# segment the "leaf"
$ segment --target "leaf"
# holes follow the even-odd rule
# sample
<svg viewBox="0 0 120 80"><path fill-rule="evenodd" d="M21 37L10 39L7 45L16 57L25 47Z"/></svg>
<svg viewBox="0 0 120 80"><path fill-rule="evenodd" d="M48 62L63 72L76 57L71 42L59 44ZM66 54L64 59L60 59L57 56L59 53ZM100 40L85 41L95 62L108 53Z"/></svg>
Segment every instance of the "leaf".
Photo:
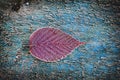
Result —
<svg viewBox="0 0 120 80"><path fill-rule="evenodd" d="M43 29L39 29L32 33L30 37L30 51L33 56L43 61L48 62L54 62L59 61L59 60L64 58L72 52L72 50L73 50L80 45L84 44L84 42L81 42L73 38L69 35L62 31L58 29L52 28L41 28Z"/></svg>

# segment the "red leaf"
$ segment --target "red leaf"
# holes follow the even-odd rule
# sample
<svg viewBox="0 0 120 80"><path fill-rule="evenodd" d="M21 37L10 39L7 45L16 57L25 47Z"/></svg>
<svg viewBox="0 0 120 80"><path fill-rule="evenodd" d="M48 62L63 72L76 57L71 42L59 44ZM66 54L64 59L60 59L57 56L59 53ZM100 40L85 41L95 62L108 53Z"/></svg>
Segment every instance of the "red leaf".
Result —
<svg viewBox="0 0 120 80"><path fill-rule="evenodd" d="M43 61L48 62L55 62L66 57L67 55L71 53L73 49L74 49L80 45L84 44L84 42L81 42L73 38L69 35L60 30L53 28L41 28L43 29L39 29L32 33L30 37L30 51L33 56Z"/></svg>

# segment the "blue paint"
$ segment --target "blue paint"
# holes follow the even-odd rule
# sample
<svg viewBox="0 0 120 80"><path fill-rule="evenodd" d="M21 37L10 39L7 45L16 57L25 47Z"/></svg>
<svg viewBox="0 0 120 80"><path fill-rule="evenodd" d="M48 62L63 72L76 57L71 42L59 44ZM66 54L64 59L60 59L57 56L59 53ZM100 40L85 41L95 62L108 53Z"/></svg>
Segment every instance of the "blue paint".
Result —
<svg viewBox="0 0 120 80"><path fill-rule="evenodd" d="M59 71L68 71L70 66L67 64L63 64L56 66Z"/></svg>
<svg viewBox="0 0 120 80"><path fill-rule="evenodd" d="M101 57L106 57L110 56L106 53L102 52L97 54L96 53L96 58L99 59L101 59Z"/></svg>
<svg viewBox="0 0 120 80"><path fill-rule="evenodd" d="M53 7L55 6L51 7L50 6L50 10L56 11L57 9L57 7Z"/></svg>
<svg viewBox="0 0 120 80"><path fill-rule="evenodd" d="M76 52L75 52L71 55L75 56L71 59L74 60L79 60L80 58L81 57L85 55L84 53Z"/></svg>
<svg viewBox="0 0 120 80"><path fill-rule="evenodd" d="M100 53L104 51L106 47L104 44L105 43L99 42L94 41L85 45L85 48L89 51L97 53L99 52ZM94 40L99 40L96 38L94 38Z"/></svg>
<svg viewBox="0 0 120 80"><path fill-rule="evenodd" d="M24 27L23 32L30 32L30 30L25 28Z"/></svg>
<svg viewBox="0 0 120 80"><path fill-rule="evenodd" d="M120 51L116 44L110 39L112 38L119 39L118 37L116 38L110 35L111 33L115 33L114 29L113 31L111 27L115 27L105 24L104 23L104 19L103 21L105 15L108 16L107 14L101 14L101 18L95 16L96 13L90 9L94 9L90 7L91 2L89 5L87 2L82 3L82 2L77 3L76 1L74 4L70 3L66 4L58 3L51 3L49 2L43 5L49 9L47 10L38 9L27 15L25 15L24 18L16 18L15 16L15 20L17 20L17 22L11 20L6 22L4 25L5 28L9 33L13 31L10 27L14 26L19 29L26 34L22 35L16 35L16 34L11 37L11 41L16 45L14 46L8 46L1 42L5 49L4 53L9 55L7 64L3 66L11 67L9 68L15 71L16 71L15 66L11 66L14 64L13 61L15 59L18 48L22 48L22 40L25 41L23 40L29 39L28 32L29 26L31 26L27 24L31 24L35 31L38 27L45 27L49 25L53 27L59 28L65 32L71 35L77 39L81 41L87 42L86 43L86 44L77 48L68 56L64 59L58 62L54 63L48 63L37 60L36 66L33 69L33 73L36 72L42 73L49 75L52 71L56 73L62 71L66 73L62 73L60 74L66 75L71 71L73 72L71 76L76 77L80 76L81 78L81 73L84 69L85 73L85 76L93 77L97 77L92 74L98 75L98 77L101 76L101 73L104 73L105 76L108 71L116 71L116 67L114 65L115 61L117 61L119 55L118 55ZM27 54L28 50L25 51L23 51L22 58L16 63L18 71L19 72L21 72L23 68L23 70L27 70L23 67L29 68L27 69L31 68L31 65L36 64L32 61L36 59L30 55ZM112 65L114 66L110 67L103 65L94 63L102 62L102 57L107 59L104 61L106 65ZM94 66L98 66L96 72L93 71L94 67ZM46 17L46 15L50 15L51 16L53 20L50 19ZM27 60L29 61L23 64L22 63L23 60ZM61 13L58 13L59 8L61 11ZM95 7L95 4L94 6L97 10L101 10ZM78 18L78 21L75 20L75 18ZM72 34L76 32L79 34ZM70 12L66 11L69 9ZM26 21L27 19L27 22L23 22ZM84 78L87 80L86 77ZM44 6L41 4L40 4L40 5ZM17 17L17 12L16 15ZM104 34L101 33L103 32Z"/></svg>
<svg viewBox="0 0 120 80"><path fill-rule="evenodd" d="M99 42L101 40L97 37L93 37L89 39L93 42Z"/></svg>
<svg viewBox="0 0 120 80"><path fill-rule="evenodd" d="M87 3L83 3L79 5L82 7L84 7L88 9L90 5Z"/></svg>
<svg viewBox="0 0 120 80"><path fill-rule="evenodd" d="M89 75L93 73L93 71L94 65L92 64L86 64L85 67L86 70Z"/></svg>
<svg viewBox="0 0 120 80"><path fill-rule="evenodd" d="M117 54L118 52L119 54L120 50L117 48L115 43L112 43L111 48L112 52Z"/></svg>
<svg viewBox="0 0 120 80"><path fill-rule="evenodd" d="M87 32L89 30L88 26L82 26L80 30L82 32ZM82 28L83 27L85 28Z"/></svg>
<svg viewBox="0 0 120 80"><path fill-rule="evenodd" d="M101 46L97 46L93 48L94 53L95 52L99 52L104 49L103 46L99 45Z"/></svg>
<svg viewBox="0 0 120 80"><path fill-rule="evenodd" d="M35 21L34 21L32 22L31 23L31 24L38 25L39 25L39 22ZM44 23L44 22L43 21L43 23Z"/></svg>
<svg viewBox="0 0 120 80"><path fill-rule="evenodd" d="M108 71L108 68L105 66L100 66L99 69L103 71L105 73L109 72Z"/></svg>
<svg viewBox="0 0 120 80"><path fill-rule="evenodd" d="M103 19L95 17L97 18L95 18L96 20L97 21L101 23L105 22L104 21Z"/></svg>
<svg viewBox="0 0 120 80"><path fill-rule="evenodd" d="M75 70L75 66L73 65L72 64L69 68L70 71L74 71Z"/></svg>
<svg viewBox="0 0 120 80"><path fill-rule="evenodd" d="M67 25L68 24L72 24L71 23L74 22L74 15L67 13L65 13L63 14L61 19L65 21ZM71 22L71 21L72 21L73 22Z"/></svg>
<svg viewBox="0 0 120 80"><path fill-rule="evenodd" d="M28 19L32 20L32 16L29 15L25 18L27 19L30 20Z"/></svg>
<svg viewBox="0 0 120 80"><path fill-rule="evenodd" d="M33 62L34 61L29 61L27 64L28 68L30 68L32 66Z"/></svg>
<svg viewBox="0 0 120 80"><path fill-rule="evenodd" d="M113 53L119 54L120 52L120 50L117 48L112 48Z"/></svg>

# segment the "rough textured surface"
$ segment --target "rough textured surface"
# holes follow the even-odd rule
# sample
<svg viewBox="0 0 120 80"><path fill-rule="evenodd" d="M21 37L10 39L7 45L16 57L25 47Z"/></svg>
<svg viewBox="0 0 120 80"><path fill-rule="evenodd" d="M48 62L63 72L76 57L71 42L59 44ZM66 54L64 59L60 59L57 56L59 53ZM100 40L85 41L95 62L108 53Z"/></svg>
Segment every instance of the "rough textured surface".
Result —
<svg viewBox="0 0 120 80"><path fill-rule="evenodd" d="M1 26L0 31L1 31L0 42L0 75L1 80L36 80L119 80L120 78L120 35L120 25L118 15L119 17L119 11L117 6L119 2L112 3L109 1L101 0L91 1L83 0L85 1L80 0L79 2L70 3L54 2L55 1L51 2L44 1L37 4L32 4L29 6L24 5L19 11L18 13L14 12L11 12L10 18L6 17L4 18L8 21L3 21L3 22L0 26ZM30 34L37 29L42 27L46 27L47 26L51 26L55 28L58 28L71 35L75 38L83 42L87 42L86 45L79 47L72 52L74 53L70 55L64 59L58 62L54 63L46 63L36 59L29 54L29 49L27 46Z"/></svg>

